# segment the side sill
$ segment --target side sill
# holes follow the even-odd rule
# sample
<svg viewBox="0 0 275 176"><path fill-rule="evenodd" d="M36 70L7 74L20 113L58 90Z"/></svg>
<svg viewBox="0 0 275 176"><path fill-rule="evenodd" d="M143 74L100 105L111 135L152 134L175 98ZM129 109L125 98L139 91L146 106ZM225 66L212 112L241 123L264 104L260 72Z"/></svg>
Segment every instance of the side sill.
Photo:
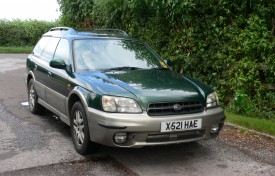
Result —
<svg viewBox="0 0 275 176"><path fill-rule="evenodd" d="M70 119L66 116L58 111L54 108L41 99L39 97L38 102L38 103L45 107L45 108L49 110L60 117L60 119L68 125L70 126Z"/></svg>

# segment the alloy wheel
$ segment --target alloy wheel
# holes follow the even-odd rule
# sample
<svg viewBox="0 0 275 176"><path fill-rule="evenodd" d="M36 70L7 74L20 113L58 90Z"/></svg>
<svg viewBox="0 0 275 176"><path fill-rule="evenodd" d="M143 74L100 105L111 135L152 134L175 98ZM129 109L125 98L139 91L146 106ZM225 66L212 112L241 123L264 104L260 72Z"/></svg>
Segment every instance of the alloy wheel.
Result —
<svg viewBox="0 0 275 176"><path fill-rule="evenodd" d="M35 101L35 94L34 85L32 84L30 85L29 96L29 103L31 108L33 109Z"/></svg>
<svg viewBox="0 0 275 176"><path fill-rule="evenodd" d="M77 144L81 146L84 142L85 135L84 132L84 124L83 117L82 113L78 110L76 110L74 114L73 125L74 134L75 138Z"/></svg>

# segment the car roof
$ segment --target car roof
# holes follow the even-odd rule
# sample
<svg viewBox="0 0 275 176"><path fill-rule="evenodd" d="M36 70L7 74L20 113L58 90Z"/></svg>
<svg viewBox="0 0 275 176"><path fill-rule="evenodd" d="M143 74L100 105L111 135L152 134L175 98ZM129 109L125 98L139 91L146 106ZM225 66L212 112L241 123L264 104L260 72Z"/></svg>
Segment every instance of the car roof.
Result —
<svg viewBox="0 0 275 176"><path fill-rule="evenodd" d="M106 38L121 39L136 40L138 40L130 36L124 31L117 29L97 29L90 31L78 31L72 28L68 27L54 27L56 28L51 28L48 32L43 35L44 36L58 37L72 39L79 39Z"/></svg>

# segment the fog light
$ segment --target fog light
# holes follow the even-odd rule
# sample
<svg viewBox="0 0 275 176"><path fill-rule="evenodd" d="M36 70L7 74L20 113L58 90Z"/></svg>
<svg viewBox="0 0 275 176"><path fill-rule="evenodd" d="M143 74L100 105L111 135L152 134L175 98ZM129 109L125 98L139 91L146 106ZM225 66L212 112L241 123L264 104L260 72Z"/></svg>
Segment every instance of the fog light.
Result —
<svg viewBox="0 0 275 176"><path fill-rule="evenodd" d="M212 126L210 130L210 133L213 134L217 134L218 133L220 128L219 127L217 124L216 126Z"/></svg>
<svg viewBox="0 0 275 176"><path fill-rule="evenodd" d="M121 133L115 133L114 138L114 142L117 144L122 144L126 142L127 138L127 133L123 132L119 132Z"/></svg>

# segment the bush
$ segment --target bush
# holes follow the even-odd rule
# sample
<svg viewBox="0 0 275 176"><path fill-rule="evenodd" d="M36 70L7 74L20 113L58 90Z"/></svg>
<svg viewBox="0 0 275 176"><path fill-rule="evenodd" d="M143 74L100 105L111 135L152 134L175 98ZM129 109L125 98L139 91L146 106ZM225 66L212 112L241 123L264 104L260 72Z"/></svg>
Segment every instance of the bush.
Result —
<svg viewBox="0 0 275 176"><path fill-rule="evenodd" d="M51 22L32 20L25 20L27 21L15 20L11 21L5 20L0 20L0 46L34 46L41 36L43 34L49 30L50 28L55 27L59 25L57 22Z"/></svg>

